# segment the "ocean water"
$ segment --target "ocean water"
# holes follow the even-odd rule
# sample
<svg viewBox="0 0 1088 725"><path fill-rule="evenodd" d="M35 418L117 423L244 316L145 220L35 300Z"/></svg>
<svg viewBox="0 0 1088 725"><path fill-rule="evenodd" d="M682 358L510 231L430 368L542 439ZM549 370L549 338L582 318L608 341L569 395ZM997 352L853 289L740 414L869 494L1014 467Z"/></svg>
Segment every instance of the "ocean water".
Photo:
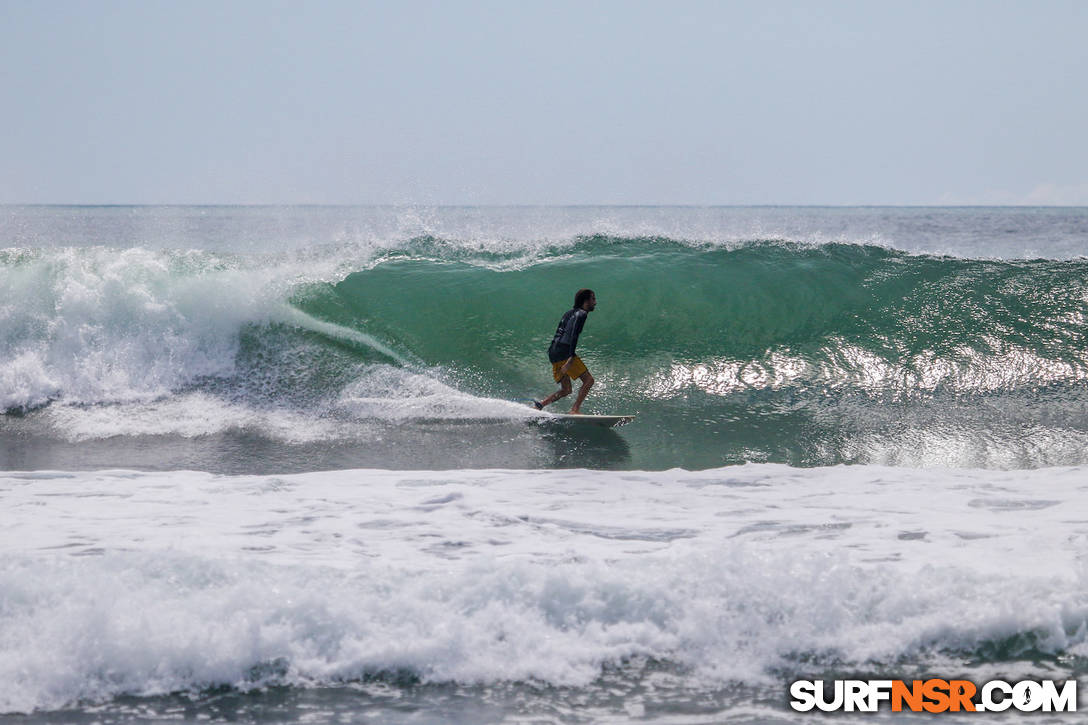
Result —
<svg viewBox="0 0 1088 725"><path fill-rule="evenodd" d="M253 722L795 722L787 687L796 678L1068 679L1088 674L1088 344L1088 208L810 208L2 207L0 222L0 722L145 722L192 718ZM589 286L598 294L578 350L598 381L583 410L639 414L634 423L612 430L555 425L522 402L554 390L544 349L576 289Z"/></svg>

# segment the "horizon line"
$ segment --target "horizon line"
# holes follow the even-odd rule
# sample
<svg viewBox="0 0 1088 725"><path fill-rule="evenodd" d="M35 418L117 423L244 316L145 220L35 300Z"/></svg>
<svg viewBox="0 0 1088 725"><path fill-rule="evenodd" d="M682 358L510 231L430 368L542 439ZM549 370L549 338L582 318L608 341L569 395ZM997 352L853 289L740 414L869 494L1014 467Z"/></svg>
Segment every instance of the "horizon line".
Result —
<svg viewBox="0 0 1088 725"><path fill-rule="evenodd" d="M85 208L384 208L520 208L689 208L693 209L726 208L760 208L867 209L895 208L912 209L970 209L974 208L1013 209L1067 209L1088 208L1088 204L930 204L869 203L865 204L766 203L756 204L688 203L488 203L477 204L457 203L326 203L304 202L131 202L86 203L82 202L0 202L0 208L27 207L50 208L70 207Z"/></svg>

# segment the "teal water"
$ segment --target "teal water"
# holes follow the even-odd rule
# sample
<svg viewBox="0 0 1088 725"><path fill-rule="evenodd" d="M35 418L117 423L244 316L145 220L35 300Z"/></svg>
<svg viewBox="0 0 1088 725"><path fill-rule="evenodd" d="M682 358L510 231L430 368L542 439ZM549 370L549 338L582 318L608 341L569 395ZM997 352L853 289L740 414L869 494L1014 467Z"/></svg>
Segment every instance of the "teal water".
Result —
<svg viewBox="0 0 1088 725"><path fill-rule="evenodd" d="M0 324L7 370L0 397L7 411L0 436L24 443L7 451L14 464L35 466L38 457L122 460L134 465L186 465L239 472L249 467L300 470L348 465L466 467L704 468L749 461L811 466L843 463L1021 468L1084 463L1088 440L1088 361L1084 329L1088 264L1084 258L966 256L906 251L887 243L760 238L716 241L582 233L565 239L424 236L322 244L274 243L275 252L229 251L106 245L13 247L0 254L6 309ZM505 401L545 397L553 388L544 352L559 317L582 285L596 289L600 306L589 319L579 350L598 381L585 410L603 413L639 413L638 422L620 432L555 439L555 430L530 427ZM1038 217L1067 252L1075 242L1066 227L1083 216L1076 210L1063 217L1049 210ZM962 210L957 223L994 224L986 211ZM287 452L251 460L242 450L280 447ZM160 464L138 451L162 451Z"/></svg>
<svg viewBox="0 0 1088 725"><path fill-rule="evenodd" d="M1082 678L1086 670L1085 473L1088 456L1088 288L1088 209L4 207L0 212L0 494L0 720L13 723L209 721L272 722L798 722L785 697L791 679L849 677ZM588 285L598 294L578 350L598 380L586 411L639 413L635 423L612 431L550 425L520 401L554 389L544 349L576 289Z"/></svg>

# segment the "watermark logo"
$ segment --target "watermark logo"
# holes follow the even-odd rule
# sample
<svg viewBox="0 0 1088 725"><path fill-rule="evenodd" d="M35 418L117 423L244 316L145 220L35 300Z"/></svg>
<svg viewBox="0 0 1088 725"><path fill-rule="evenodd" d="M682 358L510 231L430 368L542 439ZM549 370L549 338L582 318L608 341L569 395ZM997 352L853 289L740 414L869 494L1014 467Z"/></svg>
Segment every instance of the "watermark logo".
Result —
<svg viewBox="0 0 1088 725"><path fill-rule="evenodd" d="M938 713L949 712L1002 712L1011 709L1022 712L1077 712L1077 681L1027 680L1011 683L1000 680L989 681L979 686L967 680L928 679L907 681L901 680L797 680L790 685L791 706L795 711L806 712L815 709L826 712L875 712L885 706L896 712L904 711Z"/></svg>

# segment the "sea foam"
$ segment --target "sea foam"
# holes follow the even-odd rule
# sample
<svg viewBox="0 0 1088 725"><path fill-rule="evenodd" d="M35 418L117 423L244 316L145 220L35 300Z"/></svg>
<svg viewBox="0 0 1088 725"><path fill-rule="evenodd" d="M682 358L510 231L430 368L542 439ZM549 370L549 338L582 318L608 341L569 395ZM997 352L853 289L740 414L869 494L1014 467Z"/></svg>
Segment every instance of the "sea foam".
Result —
<svg viewBox="0 0 1088 725"><path fill-rule="evenodd" d="M607 667L640 658L671 663L690 672L694 682L768 683L781 674L832 665L888 669L905 658L925 664L985 657L1013 665L1022 657L1088 656L1088 571L1082 555L1088 536L1083 519L1074 515L1088 485L1083 468L1026 472L924 471L870 467L800 470L772 464L696 472L484 471L337 471L273 477L127 472L6 474L0 482L10 520L0 540L0 680L9 683L0 700L2 712L57 708L76 701L231 686L245 690L270 684L325 685L381 677L464 683L533 682L586 687Z"/></svg>
<svg viewBox="0 0 1088 725"><path fill-rule="evenodd" d="M143 249L72 248L42 252L18 264L0 266L0 333L3 337L3 368L14 372L5 373L0 404L5 409L35 407L57 396L75 404L144 400L162 396L199 377L228 375L233 369L242 324L267 320L284 292L274 280L284 272L273 267L247 271L209 254L160 252Z"/></svg>

